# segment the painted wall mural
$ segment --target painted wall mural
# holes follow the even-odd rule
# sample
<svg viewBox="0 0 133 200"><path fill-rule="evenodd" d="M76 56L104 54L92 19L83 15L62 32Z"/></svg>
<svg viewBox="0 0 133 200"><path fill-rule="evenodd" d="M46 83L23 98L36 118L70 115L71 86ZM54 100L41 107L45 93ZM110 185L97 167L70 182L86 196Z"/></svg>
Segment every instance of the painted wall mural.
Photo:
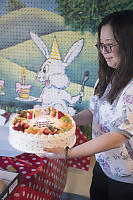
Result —
<svg viewBox="0 0 133 200"><path fill-rule="evenodd" d="M94 84L97 79L97 71L98 67L97 52L95 45L97 41L97 37L96 28L102 17L110 12L130 7L130 9L133 8L133 3L130 1L117 0L108 2L104 1L79 0L75 1L71 0L16 0L0 0L0 107L1 113L6 112L16 112L21 109L25 109L42 106L42 104L46 107L51 106L68 113L72 115L89 106L89 99L92 94Z"/></svg>

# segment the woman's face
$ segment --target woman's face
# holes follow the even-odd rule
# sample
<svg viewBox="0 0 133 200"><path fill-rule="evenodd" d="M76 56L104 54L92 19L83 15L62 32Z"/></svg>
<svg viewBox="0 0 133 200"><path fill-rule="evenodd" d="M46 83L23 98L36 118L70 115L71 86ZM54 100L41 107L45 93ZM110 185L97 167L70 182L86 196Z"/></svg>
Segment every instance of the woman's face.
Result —
<svg viewBox="0 0 133 200"><path fill-rule="evenodd" d="M108 24L103 26L102 25L100 36L101 52L105 59L108 65L109 66L113 68L117 68L119 66L120 60L119 50L119 46L115 39L112 31L112 27Z"/></svg>

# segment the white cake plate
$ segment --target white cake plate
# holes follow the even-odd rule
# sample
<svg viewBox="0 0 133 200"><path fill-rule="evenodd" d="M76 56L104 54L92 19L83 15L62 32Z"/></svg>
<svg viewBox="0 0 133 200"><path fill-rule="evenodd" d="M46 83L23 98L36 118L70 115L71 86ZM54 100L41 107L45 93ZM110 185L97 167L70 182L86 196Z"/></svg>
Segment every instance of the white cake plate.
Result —
<svg viewBox="0 0 133 200"><path fill-rule="evenodd" d="M8 140L9 132L9 128L5 126L0 126L0 156L5 156L14 157L20 154L24 153L24 152L17 150L10 145Z"/></svg>
<svg viewBox="0 0 133 200"><path fill-rule="evenodd" d="M16 97L16 100L23 101L28 101L26 102L32 101L36 101L37 99L37 98L33 96L29 96L29 98L26 98Z"/></svg>

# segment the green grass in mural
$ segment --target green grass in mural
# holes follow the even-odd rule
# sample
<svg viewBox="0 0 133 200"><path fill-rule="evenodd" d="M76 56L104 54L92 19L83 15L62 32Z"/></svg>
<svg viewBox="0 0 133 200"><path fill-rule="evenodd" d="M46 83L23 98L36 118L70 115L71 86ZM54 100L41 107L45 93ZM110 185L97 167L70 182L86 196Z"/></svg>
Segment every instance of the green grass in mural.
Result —
<svg viewBox="0 0 133 200"><path fill-rule="evenodd" d="M26 67L26 84L32 84L31 93L32 96L39 97L43 87L41 83L36 80L36 73L39 71L40 67L46 59L32 41L30 37L30 31L37 33L37 29L33 29L33 23L28 23L28 31L27 28L27 10L31 14L35 24L39 24L41 18L42 22L43 21L47 13L47 18L50 14L51 18L51 23L48 19L47 24L49 23L53 25L56 20L56 25L60 24L62 28L64 26L62 17L47 11L41 9L33 8L25 8L13 12L6 15L0 18L0 24L8 25L9 31L11 27L8 20L10 20L11 24L14 24L13 28L15 32L14 33L14 38L16 34L17 36L16 39L19 44L0 50L0 79L3 79L5 82L4 89L5 95L0 95L1 106L7 106L11 110L14 108L18 108L21 106L27 108L33 106L34 102L27 102L29 103L22 102L18 102L16 99L15 82L22 82L22 71L23 63ZM75 95L79 93L83 79L84 73L86 70L90 70L90 77L86 85L85 90L85 95L82 103L77 105L79 110L88 107L89 103L89 98L92 93L92 88L97 78L97 51L95 47L96 40L96 36L86 31L83 36L80 32L66 31L63 29L59 31L56 26L53 29L53 33L47 34L43 29L41 33L39 31L39 35L42 34L41 38L45 43L50 53L54 36L56 36L62 60L64 60L67 53L73 44L77 41L82 38L84 39L84 45L82 50L77 58L66 68L66 72L71 82L70 86L66 89L71 95ZM28 34L28 40L21 42L21 38L18 38L18 35L22 36L22 35ZM12 32L10 32L11 36L5 34L4 37L10 44L10 36L12 39ZM20 28L20 24L15 22L21 17L21 23L23 20L23 29ZM19 34L17 34L17 27L19 30ZM41 14L45 14L45 16Z"/></svg>
<svg viewBox="0 0 133 200"><path fill-rule="evenodd" d="M64 18L52 12L42 9L38 8L28 7L29 8L24 8L14 11L11 12L5 15L0 17L0 39L1 37L0 44L0 49L8 48L10 46L8 45L13 46L20 43L30 39L29 31L30 32L31 31L36 33L40 35L45 35L50 33L55 32L66 30L68 30L64 22Z"/></svg>

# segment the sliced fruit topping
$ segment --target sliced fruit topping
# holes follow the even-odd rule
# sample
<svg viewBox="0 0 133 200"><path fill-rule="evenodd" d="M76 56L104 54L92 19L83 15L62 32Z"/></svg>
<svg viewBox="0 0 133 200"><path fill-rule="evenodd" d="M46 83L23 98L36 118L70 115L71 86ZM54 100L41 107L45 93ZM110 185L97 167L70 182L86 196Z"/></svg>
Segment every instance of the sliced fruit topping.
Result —
<svg viewBox="0 0 133 200"><path fill-rule="evenodd" d="M48 135L50 134L55 135L53 134L58 134L59 129L56 128L50 125L51 126L49 126L45 128L44 127L43 134Z"/></svg>
<svg viewBox="0 0 133 200"><path fill-rule="evenodd" d="M48 135L52 133L52 132L47 126L45 129L44 127L43 133L44 135Z"/></svg>
<svg viewBox="0 0 133 200"><path fill-rule="evenodd" d="M33 127L35 128L32 127L30 127L27 129L26 130L27 133L35 135L36 134L41 131L39 130L41 129L37 128Z"/></svg>
<svg viewBox="0 0 133 200"><path fill-rule="evenodd" d="M64 130L64 132L70 130L72 127L72 121L68 116L64 115L65 116L61 117L61 121L62 121L60 128Z"/></svg>
<svg viewBox="0 0 133 200"><path fill-rule="evenodd" d="M18 119L19 117L22 118L27 118L27 115L29 119L32 119L33 113L33 111L26 111L22 110L19 112Z"/></svg>
<svg viewBox="0 0 133 200"><path fill-rule="evenodd" d="M56 116L56 109L52 108L52 109L51 113L52 111L51 116L54 117Z"/></svg>
<svg viewBox="0 0 133 200"><path fill-rule="evenodd" d="M64 122L68 122L66 123L72 124L72 120L67 116L65 114L62 118L61 116L61 121Z"/></svg>
<svg viewBox="0 0 133 200"><path fill-rule="evenodd" d="M28 119L32 119L32 115L34 115L29 111L26 112L26 117L28 117Z"/></svg>
<svg viewBox="0 0 133 200"><path fill-rule="evenodd" d="M13 127L14 130L20 131L21 129L21 123L17 122L19 123L15 123Z"/></svg>
<svg viewBox="0 0 133 200"><path fill-rule="evenodd" d="M23 117L26 118L27 114L26 116L26 111L22 110L19 112L19 117Z"/></svg>
<svg viewBox="0 0 133 200"><path fill-rule="evenodd" d="M29 128L29 125L27 123L23 123L22 126L23 132L24 130Z"/></svg>
<svg viewBox="0 0 133 200"><path fill-rule="evenodd" d="M60 111L58 111L58 119L59 119L65 115Z"/></svg>

